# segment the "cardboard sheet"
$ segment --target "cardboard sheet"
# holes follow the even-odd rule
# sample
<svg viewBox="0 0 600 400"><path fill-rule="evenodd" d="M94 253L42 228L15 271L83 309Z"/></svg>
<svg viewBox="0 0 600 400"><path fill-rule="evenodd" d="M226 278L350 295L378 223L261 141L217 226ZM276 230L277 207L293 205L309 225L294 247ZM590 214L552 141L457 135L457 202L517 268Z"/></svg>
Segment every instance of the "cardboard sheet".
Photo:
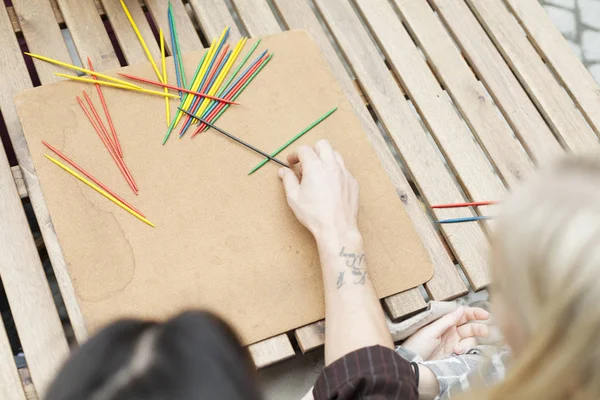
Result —
<svg viewBox="0 0 600 400"><path fill-rule="evenodd" d="M275 164L271 162L250 177L246 173L263 158L213 131L179 140L178 128L164 147L161 143L166 130L164 98L107 88L103 90L123 148L124 156L140 189L139 196L133 195L74 98L85 89L103 114L94 86L69 81L28 90L15 98L18 112L66 262L89 330L93 331L120 317L164 318L187 308L198 307L215 311L236 327L246 345L324 318L324 305L320 266L314 241L289 210ZM360 227L364 235L370 272L380 298L412 288L432 278L433 266L388 177L379 162L351 108L311 37L301 30L265 37L255 54L267 48L276 55L239 98L240 106L231 107L217 124L267 152L274 150L335 105L340 109L294 145L313 144L320 138L328 138L342 154L361 187ZM147 215L157 228L147 226L49 162L41 140L51 143ZM126 73L156 79L150 64L122 68ZM188 75L194 71L203 51L185 54L184 61ZM173 65L169 58L169 82L175 82ZM178 101L170 102L174 116ZM279 155L283 161L291 149ZM242 55L252 46L250 40Z"/></svg>

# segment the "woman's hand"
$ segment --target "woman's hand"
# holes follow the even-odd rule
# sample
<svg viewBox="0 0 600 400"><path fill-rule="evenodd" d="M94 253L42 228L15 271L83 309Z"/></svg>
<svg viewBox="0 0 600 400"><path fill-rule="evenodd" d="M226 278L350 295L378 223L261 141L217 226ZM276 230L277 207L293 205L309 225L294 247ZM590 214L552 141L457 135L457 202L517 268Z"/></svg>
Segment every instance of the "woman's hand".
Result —
<svg viewBox="0 0 600 400"><path fill-rule="evenodd" d="M280 170L279 175L283 181L288 203L298 219L315 237L317 244L322 269L327 327L325 334L325 360L327 365L345 355L362 348L378 345L393 349L393 343L382 309L368 273L368 263L364 251L362 239L357 227L358 201L358 184L346 168L342 157L334 151L329 142L321 140L313 147L303 146L288 157L288 161L297 174L286 168Z"/></svg>
<svg viewBox="0 0 600 400"><path fill-rule="evenodd" d="M340 154L334 151L330 143L325 140L320 140L315 144L314 149L308 146L302 146L294 153L288 156L288 161L297 174L286 168L279 169L279 175L283 181L288 203L298 219L317 239L334 235L338 237L350 234L358 234L357 222L359 191L357 182L345 167L344 162Z"/></svg>
<svg viewBox="0 0 600 400"><path fill-rule="evenodd" d="M424 361L441 359L445 358L452 354L461 354L477 345L477 341L476 337L485 337L489 336L489 329L487 325L475 321L482 321L489 318L489 313L481 308L469 307L460 307L456 310L424 327L419 330L405 341L401 346L410 350L420 356Z"/></svg>

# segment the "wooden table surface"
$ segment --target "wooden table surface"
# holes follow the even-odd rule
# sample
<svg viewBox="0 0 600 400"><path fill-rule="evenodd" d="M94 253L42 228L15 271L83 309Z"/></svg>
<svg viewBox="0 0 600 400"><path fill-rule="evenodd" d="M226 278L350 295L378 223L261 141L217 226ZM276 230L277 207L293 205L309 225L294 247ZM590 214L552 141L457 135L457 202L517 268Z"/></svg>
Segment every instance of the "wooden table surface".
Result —
<svg viewBox="0 0 600 400"><path fill-rule="evenodd" d="M228 24L234 41L242 36L262 36L288 29L305 29L313 35L354 109L435 264L435 276L424 285L426 299L418 287L382 300L390 319L399 320L426 308L428 300L450 300L487 285L488 222L436 226L433 219L493 214L494 209L430 210L430 204L501 199L509 188L564 153L597 150L600 130L600 90L536 0L257 0L231 0L232 10L224 0L172 0L182 51L201 49ZM29 369L17 371L2 323L0 335L0 399L34 398L43 394L69 348L36 246L22 203L31 202L67 311L76 342L85 341L87 334L70 278L49 216L14 107L13 95L36 85L57 82L54 67L36 60L28 71L22 52L24 42L29 50L70 63L74 62L63 37L68 32L80 58L92 57L98 71L146 61L146 57L117 0L12 0L12 6L0 5L0 109L18 164L10 166L4 151L0 151L0 274ZM325 323L321 321L249 346L258 368L295 356L292 334L302 353L323 345ZM160 51L152 26L168 31L166 2L158 0L126 0L128 6L156 59Z"/></svg>

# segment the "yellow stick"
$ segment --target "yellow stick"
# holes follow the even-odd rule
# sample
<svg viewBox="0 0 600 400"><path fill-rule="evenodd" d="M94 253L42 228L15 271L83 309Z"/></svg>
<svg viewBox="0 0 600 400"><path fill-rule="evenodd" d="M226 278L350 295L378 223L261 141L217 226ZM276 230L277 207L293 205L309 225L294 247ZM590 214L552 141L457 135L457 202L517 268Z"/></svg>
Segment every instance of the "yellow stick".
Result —
<svg viewBox="0 0 600 400"><path fill-rule="evenodd" d="M164 36L161 28L159 32L160 34L160 42L161 52L162 66L163 82L161 83L167 84L167 77L166 62L165 49ZM169 97L165 95L166 113L166 120L167 128L170 124L170 106ZM164 93L168 95L168 88L164 86Z"/></svg>
<svg viewBox="0 0 600 400"><path fill-rule="evenodd" d="M159 71L157 66L153 59L153 58L142 36L125 3L121 0L121 4L124 11L139 41L145 52L148 59L151 63L154 70L159 80L163 83L163 78Z"/></svg>
<svg viewBox="0 0 600 400"><path fill-rule="evenodd" d="M69 64L56 60L47 57L32 53L25 52L24 54L28 55L31 57L70 69L82 72L86 74L91 75L111 81L116 82L122 85L128 86L132 88L143 89L142 87L135 85L123 80L116 78L97 72L93 71L73 65Z"/></svg>
<svg viewBox="0 0 600 400"><path fill-rule="evenodd" d="M191 91L198 91L200 84L208 66L210 62L210 57L216 48L217 43L214 39L209 48L207 56L205 57L199 73L197 74L196 79L193 83ZM181 108L185 109L189 108L193 100L194 96L188 95L185 99ZM178 124L183 114L179 109L176 117L175 126Z"/></svg>
<svg viewBox="0 0 600 400"><path fill-rule="evenodd" d="M168 97L172 98L179 99L178 95L156 91L140 88L134 88L120 84L109 82L102 81L68 75L59 73L55 73L55 75L76 81L88 83L97 84L118 88L132 91L137 92L149 94L156 95L163 97Z"/></svg>
<svg viewBox="0 0 600 400"><path fill-rule="evenodd" d="M192 90L197 91L201 82L205 75L209 72L208 67L212 59L215 55L216 51L224 40L225 35L229 27L225 27L221 35L217 41L212 43L207 56L204 61L203 65L198 75L197 84L196 88ZM186 100L181 108L188 110L195 96L187 96ZM178 111L175 126L178 124L183 114L181 111Z"/></svg>
<svg viewBox="0 0 600 400"><path fill-rule="evenodd" d="M238 43L231 56L226 64L216 79L209 92L209 95L216 94L220 86L224 80L234 63L246 42L247 38L242 38ZM196 113L196 114L201 116L211 102L206 100L206 98L203 98L200 107Z"/></svg>
<svg viewBox="0 0 600 400"><path fill-rule="evenodd" d="M54 158L48 155L45 155L48 159L69 173L73 176L116 204L125 210L150 226L155 227L155 225L145 218L127 206L110 194L96 185L79 174L70 168Z"/></svg>

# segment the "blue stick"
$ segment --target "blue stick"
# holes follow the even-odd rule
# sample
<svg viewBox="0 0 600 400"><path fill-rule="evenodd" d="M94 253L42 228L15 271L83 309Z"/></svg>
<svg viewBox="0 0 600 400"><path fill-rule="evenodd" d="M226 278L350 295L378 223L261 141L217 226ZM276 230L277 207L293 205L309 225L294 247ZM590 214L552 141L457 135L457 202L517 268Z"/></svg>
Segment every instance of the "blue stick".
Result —
<svg viewBox="0 0 600 400"><path fill-rule="evenodd" d="M491 216L478 216L476 217L469 217L463 218L449 219L436 221L440 224L449 224L467 222L468 222L493 219L492 218Z"/></svg>
<svg viewBox="0 0 600 400"><path fill-rule="evenodd" d="M205 91L205 92L209 92L217 77L220 73L229 58L232 53L231 49L225 56L215 72ZM189 118L183 128L180 134L180 139L184 135L194 119L195 118ZM204 100L204 99L198 102L196 106L191 108L190 113L195 114L200 107Z"/></svg>
<svg viewBox="0 0 600 400"><path fill-rule="evenodd" d="M244 70L236 80L232 82L228 88L223 92L221 96L225 98L229 93L239 82L256 63L260 61L265 54L266 54L268 50L265 50L262 54L258 56L255 61L252 62L249 67ZM218 106L219 102L214 101L207 109L202 116L203 120L205 118Z"/></svg>
<svg viewBox="0 0 600 400"><path fill-rule="evenodd" d="M171 12L171 8L169 6L168 11L168 16L170 32L171 37L172 51L173 59L176 72L176 76L177 82L178 87L182 87L182 85L179 64L177 54L177 49L175 41L175 36L174 32L173 21ZM179 91L180 98L182 97L182 93L183 92Z"/></svg>

